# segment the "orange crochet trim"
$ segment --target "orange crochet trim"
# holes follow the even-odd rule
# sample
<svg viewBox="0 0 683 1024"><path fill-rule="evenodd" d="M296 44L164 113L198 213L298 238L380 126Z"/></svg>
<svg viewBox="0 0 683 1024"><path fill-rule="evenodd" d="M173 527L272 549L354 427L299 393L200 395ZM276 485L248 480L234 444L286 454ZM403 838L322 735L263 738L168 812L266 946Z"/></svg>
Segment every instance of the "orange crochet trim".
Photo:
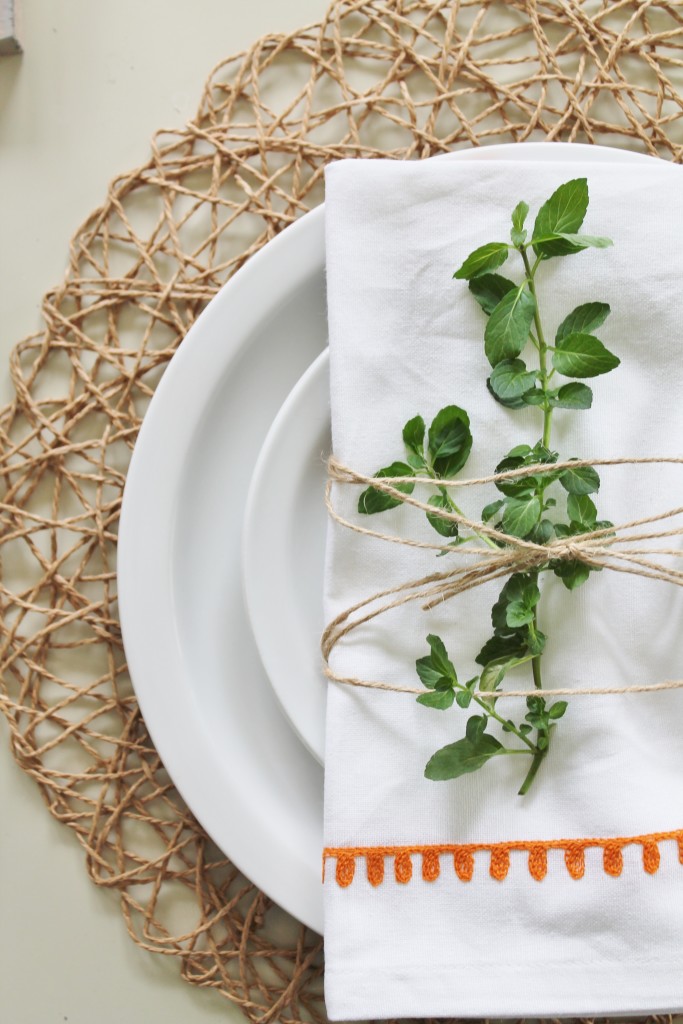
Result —
<svg viewBox="0 0 683 1024"><path fill-rule="evenodd" d="M473 878L476 853L486 852L490 854L489 873L492 878L502 882L510 872L510 851L524 851L528 854L527 863L529 872L536 881L543 881L548 871L548 850L563 850L566 867L571 877L578 880L585 875L585 849L602 848L604 872L613 877L621 876L623 868L623 848L630 845L640 845L642 849L642 860L644 871L652 876L660 866L659 842L677 841L679 862L683 865L683 830L629 837L571 839L540 841L512 841L505 843L444 844L424 846L393 846L325 848L323 852L323 878L327 859L336 858L335 877L338 885L343 888L350 886L354 878L357 858L365 858L367 879L374 888L384 881L386 857L393 858L394 878L400 885L409 883L413 875L413 856L421 857L421 872L423 880L432 882L439 878L441 867L441 855L452 854L454 872L461 881L468 882Z"/></svg>

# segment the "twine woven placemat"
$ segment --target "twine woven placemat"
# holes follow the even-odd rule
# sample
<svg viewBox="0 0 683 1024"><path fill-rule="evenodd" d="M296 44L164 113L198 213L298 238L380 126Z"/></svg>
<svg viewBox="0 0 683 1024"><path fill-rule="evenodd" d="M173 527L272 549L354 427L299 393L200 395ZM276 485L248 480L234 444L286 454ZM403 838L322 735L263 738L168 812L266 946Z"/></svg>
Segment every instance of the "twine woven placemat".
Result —
<svg viewBox="0 0 683 1024"><path fill-rule="evenodd" d="M289 36L269 36L217 68L208 81L196 117L181 130L156 135L147 164L115 179L101 208L94 211L72 239L67 279L42 302L45 330L16 346L10 365L17 398L0 416L0 471L4 484L0 515L0 699L18 764L37 781L51 813L74 831L85 852L88 872L96 884L116 891L131 937L150 951L176 958L187 981L215 989L242 1007L250 1021L323 1021L321 940L272 905L213 846L175 791L148 737L126 671L116 606L116 534L125 474L142 416L168 361L198 313L236 269L279 231L321 200L324 163L342 157L422 158L464 146L545 138L616 145L679 161L683 152L683 12L681 3L620 0L509 2L398 0L334 3L323 22Z"/></svg>

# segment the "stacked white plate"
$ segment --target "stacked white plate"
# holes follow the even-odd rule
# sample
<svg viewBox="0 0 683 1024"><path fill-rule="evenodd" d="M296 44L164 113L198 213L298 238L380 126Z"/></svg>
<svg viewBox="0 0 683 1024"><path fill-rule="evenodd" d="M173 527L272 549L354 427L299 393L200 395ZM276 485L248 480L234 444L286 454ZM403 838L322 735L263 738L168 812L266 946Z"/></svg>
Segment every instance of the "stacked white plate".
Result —
<svg viewBox="0 0 683 1024"><path fill-rule="evenodd" d="M330 448L324 280L324 210L322 206L292 225L247 262L202 313L169 365L144 420L127 479L119 540L119 597L125 647L139 703L157 749L185 801L214 841L249 878L295 917L322 933L321 865L325 687L319 652L325 525L324 495L325 458ZM531 143L458 151L449 160L534 159L588 162L601 155L593 146L557 143ZM611 158L632 161L652 159L624 151L611 151Z"/></svg>

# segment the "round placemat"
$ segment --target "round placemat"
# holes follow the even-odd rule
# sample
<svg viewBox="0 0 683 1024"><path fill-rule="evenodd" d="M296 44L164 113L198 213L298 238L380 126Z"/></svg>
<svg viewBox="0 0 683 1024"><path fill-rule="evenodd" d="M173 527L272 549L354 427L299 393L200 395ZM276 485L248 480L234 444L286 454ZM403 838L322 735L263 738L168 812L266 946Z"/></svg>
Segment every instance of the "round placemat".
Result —
<svg viewBox="0 0 683 1024"><path fill-rule="evenodd" d="M323 166L331 159L354 157L422 158L464 146L535 139L609 143L680 161L683 150L683 15L680 2L593 0L507 2L404 0L334 3L322 23L289 36L269 36L219 66L208 80L196 117L179 131L155 135L147 164L115 179L102 206L93 212L72 239L67 279L42 302L45 330L17 345L10 361L16 398L0 417L0 467L5 491L0 506L0 699L17 761L38 783L51 813L77 833L94 883L117 891L129 933L145 949L177 958L184 977L195 985L216 988L255 1022L323 1021L321 940L274 906L214 848L175 791L148 737L127 675L117 614L115 573L117 525L128 460L146 407L169 359L202 308L236 269L275 234L322 199Z"/></svg>

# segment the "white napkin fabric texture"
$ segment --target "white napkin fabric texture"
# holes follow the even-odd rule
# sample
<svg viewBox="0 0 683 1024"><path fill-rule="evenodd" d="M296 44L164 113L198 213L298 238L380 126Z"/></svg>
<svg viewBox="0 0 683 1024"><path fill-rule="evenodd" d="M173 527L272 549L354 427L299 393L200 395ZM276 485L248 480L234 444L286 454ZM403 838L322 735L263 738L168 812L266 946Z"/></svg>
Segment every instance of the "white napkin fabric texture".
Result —
<svg viewBox="0 0 683 1024"><path fill-rule="evenodd" d="M326 856L324 873L326 1001L331 1020L439 1016L541 1016L655 1013L683 1008L683 870L676 837L649 847L660 867L644 869L645 845L624 840L683 829L683 692L574 697L552 740L552 747L529 794L517 796L527 758L497 757L477 772L444 783L424 779L424 765L437 749L460 738L475 708L440 711L420 706L412 696L330 683L328 696L324 831L327 850L350 850L354 869L351 884L338 884L335 856ZM549 337L572 308L590 301L609 302L613 313L596 334L622 361L615 371L588 381L595 394L591 411L556 410L551 445L564 457L677 456L683 439L683 344L679 295L683 278L683 171L654 159L620 162L607 150L568 160L459 159L451 155L418 162L347 160L330 165L326 177L326 234L333 446L338 461L366 475L405 457L401 428L419 413L428 425L439 409L454 404L468 410L474 442L463 478L488 474L513 445L539 440L541 415L537 409L509 410L496 403L486 389L485 316L464 282L451 276L469 253L486 242L509 239L510 213L521 199L530 204L529 228L541 203L563 182L585 176L591 197L582 232L611 237L615 246L543 262L537 277L539 304ZM682 677L683 591L672 584L604 570L572 593L553 574L543 574L540 626L549 638L543 661L544 687L628 686ZM427 633L441 635L461 680L481 671L473 659L492 632L490 612L502 585L495 581L425 612L415 602L402 606L348 635L332 653L331 665L342 675L419 687L414 660L428 654ZM372 593L443 568L449 557L362 537L333 523L329 527L325 587L326 621ZM681 466L602 468L599 517L621 523L681 505ZM357 516L358 487L336 485L337 510L362 525L402 536L439 540L421 512L403 506L375 516ZM539 881L529 871L529 843L615 838L624 863L620 875L607 873L601 845L586 847L584 876L572 878L561 843L547 852L547 874ZM514 843L505 879L492 878L490 850L475 852L472 880L459 878L451 851L424 858L420 849L441 845ZM500 494L492 486L457 492L464 511L473 518ZM522 721L525 700L512 697L498 708ZM521 260L515 253L498 272L521 281ZM508 678L502 687L532 686L527 667ZM372 885L367 863L384 864L383 881Z"/></svg>

